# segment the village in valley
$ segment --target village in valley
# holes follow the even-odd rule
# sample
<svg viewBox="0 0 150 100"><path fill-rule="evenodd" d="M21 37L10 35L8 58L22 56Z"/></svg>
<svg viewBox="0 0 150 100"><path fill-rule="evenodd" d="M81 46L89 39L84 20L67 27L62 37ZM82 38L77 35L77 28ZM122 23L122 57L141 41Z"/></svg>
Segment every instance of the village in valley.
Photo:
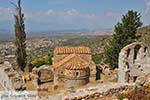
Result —
<svg viewBox="0 0 150 100"><path fill-rule="evenodd" d="M150 26L142 26L142 21L140 21L141 15L134 11L129 9L128 13L123 16L122 21L115 25L115 30L108 30L82 31L78 32L74 31L67 32L65 31L58 35L58 32L52 32L57 35L44 35L36 37L28 37L25 30L24 15L21 5L21 0L17 0L16 8L16 12L14 15L15 20L14 23L15 38L10 39L9 41L1 42L0 45L0 91L15 91L17 92L22 91L31 92L36 92L37 100L150 100L150 33Z"/></svg>

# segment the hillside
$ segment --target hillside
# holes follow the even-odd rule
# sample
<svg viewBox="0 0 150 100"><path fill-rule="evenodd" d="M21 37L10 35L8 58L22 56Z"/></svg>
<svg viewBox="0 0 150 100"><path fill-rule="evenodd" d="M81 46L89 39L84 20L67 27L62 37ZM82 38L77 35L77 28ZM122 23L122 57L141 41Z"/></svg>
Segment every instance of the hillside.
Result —
<svg viewBox="0 0 150 100"><path fill-rule="evenodd" d="M150 32L150 25L148 26L143 27L138 30L138 33L143 33Z"/></svg>
<svg viewBox="0 0 150 100"><path fill-rule="evenodd" d="M137 37L138 35L139 37L138 41L143 42L145 45L150 46L150 26L146 26L141 28L140 28L137 33Z"/></svg>

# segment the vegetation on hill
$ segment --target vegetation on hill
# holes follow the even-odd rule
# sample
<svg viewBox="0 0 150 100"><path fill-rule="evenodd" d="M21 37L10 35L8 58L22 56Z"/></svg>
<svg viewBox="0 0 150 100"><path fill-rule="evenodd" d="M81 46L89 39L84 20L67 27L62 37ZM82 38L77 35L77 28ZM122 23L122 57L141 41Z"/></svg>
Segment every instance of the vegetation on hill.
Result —
<svg viewBox="0 0 150 100"><path fill-rule="evenodd" d="M139 37L138 40L139 41L143 43L145 45L149 46L150 48L150 26L145 26L147 27L143 27L138 30L137 35Z"/></svg>
<svg viewBox="0 0 150 100"><path fill-rule="evenodd" d="M100 64L104 62L104 48L106 43L110 36L84 36L82 37L74 38L68 39L68 40L63 42L62 45L65 46L85 46L90 47L90 48L92 51L92 57L93 61L97 64Z"/></svg>
<svg viewBox="0 0 150 100"><path fill-rule="evenodd" d="M37 48L32 52L29 54L28 55L28 59L33 67L39 67L46 64L47 65L52 65L53 49L57 46L85 46L90 47L92 51L92 55L93 61L97 64L101 64L103 62L104 58L104 48L106 41L109 37L110 36L79 36L81 37L77 36L79 37L66 37L62 39L61 37L54 40L59 40L59 44L57 44L53 47L49 47Z"/></svg>
<svg viewBox="0 0 150 100"><path fill-rule="evenodd" d="M144 26L146 27L139 28L137 33L140 34L141 34L145 33L150 32L150 26Z"/></svg>
<svg viewBox="0 0 150 100"><path fill-rule="evenodd" d="M37 68L43 65L52 65L52 61L53 53L51 50L48 55L40 57L34 59L30 62L33 67L37 67Z"/></svg>
<svg viewBox="0 0 150 100"><path fill-rule="evenodd" d="M119 100L123 100L124 98L128 98L130 100L150 100L150 93L149 95L150 91L149 85L150 85L149 83L147 86L139 87L135 87L135 88L131 90L126 93L121 93L117 95L117 97Z"/></svg>
<svg viewBox="0 0 150 100"><path fill-rule="evenodd" d="M136 35L137 31L138 28L142 26L142 22L140 20L141 16L139 15L141 14L135 11L131 10L132 11L127 11L129 12L125 15L123 15L123 17L120 23L119 21L116 26L115 24L115 30L114 30L115 32L107 45L106 44L105 50L105 54L106 60L105 62L109 64L111 69L113 69L117 67L118 67L118 60L119 54L122 48L131 43L135 41L137 37Z"/></svg>

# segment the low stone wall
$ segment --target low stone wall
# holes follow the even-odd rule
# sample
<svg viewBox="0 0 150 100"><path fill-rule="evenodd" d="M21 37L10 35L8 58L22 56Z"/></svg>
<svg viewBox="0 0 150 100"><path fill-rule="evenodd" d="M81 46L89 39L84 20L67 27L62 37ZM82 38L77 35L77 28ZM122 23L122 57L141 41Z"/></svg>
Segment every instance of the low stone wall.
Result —
<svg viewBox="0 0 150 100"><path fill-rule="evenodd" d="M119 93L125 91L129 90L133 87L131 86L125 85L127 86L122 86L118 88L114 88L110 89L105 92L99 93L101 92L95 92L91 94L88 94L84 96L75 97L69 98L64 98L64 100L87 100L92 99L90 100L100 98L107 96L111 96Z"/></svg>
<svg viewBox="0 0 150 100"><path fill-rule="evenodd" d="M75 89L76 88L67 90L63 91L59 92L61 93L51 95L49 96L44 97L38 100L93 100L94 97L94 99L98 98L97 99L109 96L113 96L112 97L119 93L127 90L133 88L134 84L125 84L111 83L109 82L104 84L102 83L103 84L98 84L95 86L93 86L85 88Z"/></svg>

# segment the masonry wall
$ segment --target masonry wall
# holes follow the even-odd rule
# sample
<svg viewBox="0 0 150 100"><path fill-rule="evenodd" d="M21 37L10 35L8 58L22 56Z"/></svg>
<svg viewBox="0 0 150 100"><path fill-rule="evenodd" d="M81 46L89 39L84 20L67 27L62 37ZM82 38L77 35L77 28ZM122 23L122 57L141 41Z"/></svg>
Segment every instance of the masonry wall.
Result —
<svg viewBox="0 0 150 100"><path fill-rule="evenodd" d="M87 84L89 82L90 70L88 67L87 69L77 70L65 70L65 81L66 79L65 83L68 84L65 86L70 86L68 87L73 86L81 86Z"/></svg>
<svg viewBox="0 0 150 100"><path fill-rule="evenodd" d="M88 83L89 82L89 78L86 78L82 79L67 79L66 82L66 86L68 87L81 86L82 86Z"/></svg>
<svg viewBox="0 0 150 100"><path fill-rule="evenodd" d="M0 66L0 82L1 86L5 89L3 90L9 91L10 90L14 90L13 84L12 83L8 76L8 75L4 70L3 66Z"/></svg>
<svg viewBox="0 0 150 100"><path fill-rule="evenodd" d="M144 74L146 74L150 73L150 53L149 55L150 51L149 48L145 46L140 43L135 42L135 43L130 44L123 48L120 53L119 56L119 70L118 74L119 78L118 81L119 83L134 82L134 78L136 78Z"/></svg>

